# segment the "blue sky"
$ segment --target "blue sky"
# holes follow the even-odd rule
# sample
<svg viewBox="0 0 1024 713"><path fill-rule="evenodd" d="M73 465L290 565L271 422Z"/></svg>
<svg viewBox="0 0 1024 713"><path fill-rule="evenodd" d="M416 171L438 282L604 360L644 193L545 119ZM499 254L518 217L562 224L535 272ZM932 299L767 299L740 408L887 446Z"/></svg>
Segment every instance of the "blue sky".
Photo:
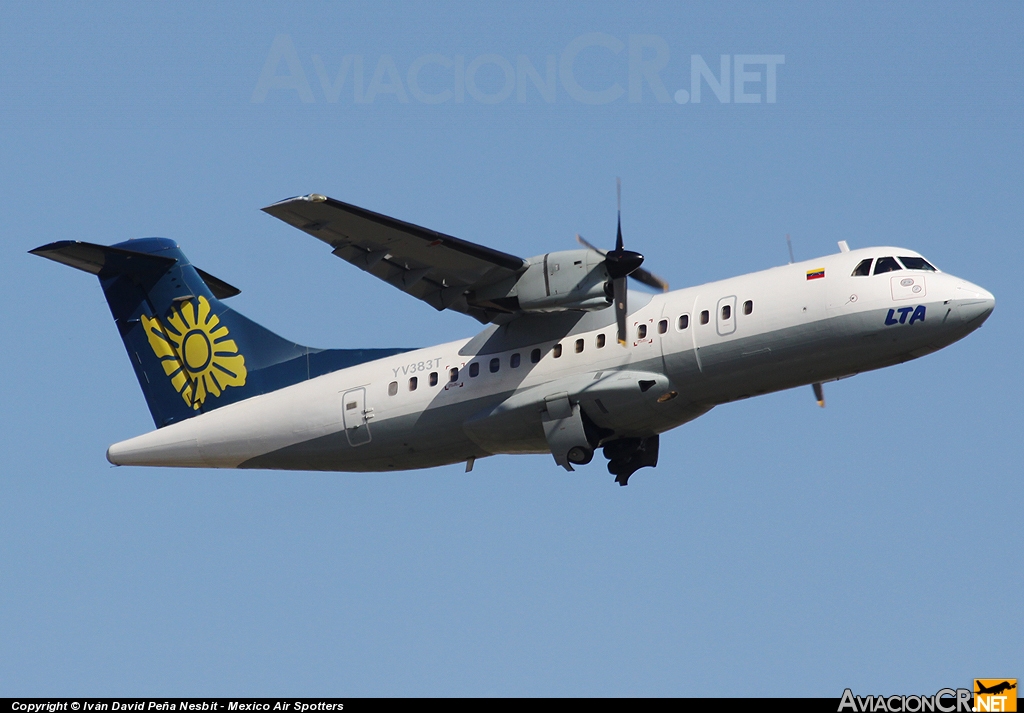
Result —
<svg viewBox="0 0 1024 713"><path fill-rule="evenodd" d="M1020 378L1024 72L1024 8L1018 3L713 3L590 6L336 3L238 5L107 3L79 6L0 5L0 278L4 282L0 515L0 695L811 695L928 693L978 677L1023 676ZM572 247L577 231L600 245L613 243L615 176L623 179L623 226L628 246L646 253L649 267L677 288L785 263L787 232L799 259L872 244L901 244L995 293L998 306L985 328L936 355L827 386L828 408L818 410L809 387L724 406L662 438L661 464L616 487L600 459L568 475L545 456L486 458L468 475L458 466L418 472L361 475L111 468L103 458L107 445L150 429L152 423L95 279L25 253L56 238L111 243L152 234L177 239L195 264L243 289L232 306L291 339L321 347L422 346L472 335L478 325L457 313L438 313L332 257L323 245L257 210L287 196L317 192L523 256ZM760 102L721 101L704 82L701 102L673 100L689 89L694 54L718 74L721 56L778 55L775 102L768 103L766 64L742 88ZM647 81L630 97L630 46L648 63L664 51L663 103ZM549 55L557 68L552 102L527 77L520 102L521 56L545 79ZM293 87L256 91L275 40L288 50L273 71ZM451 97L436 104L415 98L407 79L418 60L420 94ZM619 86L623 96L595 104L591 92ZM363 65L360 102L352 69Z"/></svg>

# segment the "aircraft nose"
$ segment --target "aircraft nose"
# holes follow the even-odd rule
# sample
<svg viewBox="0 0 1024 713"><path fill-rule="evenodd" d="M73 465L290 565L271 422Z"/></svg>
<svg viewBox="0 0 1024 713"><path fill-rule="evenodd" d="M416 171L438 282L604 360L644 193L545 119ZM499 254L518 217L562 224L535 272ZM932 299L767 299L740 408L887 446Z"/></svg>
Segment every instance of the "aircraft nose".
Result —
<svg viewBox="0 0 1024 713"><path fill-rule="evenodd" d="M994 310L995 298L991 293L983 288L966 281L962 281L956 286L954 302L963 322L971 324L976 328L982 324Z"/></svg>

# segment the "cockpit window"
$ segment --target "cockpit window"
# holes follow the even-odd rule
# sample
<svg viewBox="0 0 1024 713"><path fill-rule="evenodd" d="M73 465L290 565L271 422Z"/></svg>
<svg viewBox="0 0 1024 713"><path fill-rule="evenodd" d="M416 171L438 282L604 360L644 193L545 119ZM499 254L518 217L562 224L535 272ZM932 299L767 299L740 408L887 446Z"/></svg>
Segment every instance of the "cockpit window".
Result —
<svg viewBox="0 0 1024 713"><path fill-rule="evenodd" d="M873 274L877 275L883 273L902 270L902 269L897 261L892 257L883 257L878 259L875 265L874 272Z"/></svg>
<svg viewBox="0 0 1024 713"><path fill-rule="evenodd" d="M872 260L873 259L870 258L863 260L859 263L851 274L851 276L866 276L870 275L870 271Z"/></svg>
<svg viewBox="0 0 1024 713"><path fill-rule="evenodd" d="M915 270L936 271L934 267L923 258L919 257L905 256L900 256L899 260L907 270Z"/></svg>

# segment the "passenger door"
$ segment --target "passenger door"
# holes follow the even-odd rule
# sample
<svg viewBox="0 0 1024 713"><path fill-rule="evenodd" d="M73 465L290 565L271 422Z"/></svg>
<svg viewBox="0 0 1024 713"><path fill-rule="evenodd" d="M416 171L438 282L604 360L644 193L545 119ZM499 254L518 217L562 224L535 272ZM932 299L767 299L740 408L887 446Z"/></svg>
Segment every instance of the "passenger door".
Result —
<svg viewBox="0 0 1024 713"><path fill-rule="evenodd" d="M371 436L368 421L368 413L365 400L365 388L362 387L345 392L342 399L343 419L346 435L351 446L355 447L370 442Z"/></svg>

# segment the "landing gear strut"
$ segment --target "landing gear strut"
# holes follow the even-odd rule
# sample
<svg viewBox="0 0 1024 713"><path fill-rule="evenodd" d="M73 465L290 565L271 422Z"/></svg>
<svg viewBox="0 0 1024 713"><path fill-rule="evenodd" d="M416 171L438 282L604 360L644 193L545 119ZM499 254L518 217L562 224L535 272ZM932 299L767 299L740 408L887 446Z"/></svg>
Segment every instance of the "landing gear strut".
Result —
<svg viewBox="0 0 1024 713"><path fill-rule="evenodd" d="M655 467L658 461L659 441L659 436L655 435L645 438L623 438L606 443L603 448L605 457L609 459L608 468L609 472L616 476L615 481L621 486L627 485L630 477L635 471L643 467Z"/></svg>
<svg viewBox="0 0 1024 713"><path fill-rule="evenodd" d="M593 449L590 444L582 410L579 404L570 402L567 393L563 392L545 397L545 410L542 414L542 423L546 438L556 463L572 473L574 464L585 465L593 459Z"/></svg>

